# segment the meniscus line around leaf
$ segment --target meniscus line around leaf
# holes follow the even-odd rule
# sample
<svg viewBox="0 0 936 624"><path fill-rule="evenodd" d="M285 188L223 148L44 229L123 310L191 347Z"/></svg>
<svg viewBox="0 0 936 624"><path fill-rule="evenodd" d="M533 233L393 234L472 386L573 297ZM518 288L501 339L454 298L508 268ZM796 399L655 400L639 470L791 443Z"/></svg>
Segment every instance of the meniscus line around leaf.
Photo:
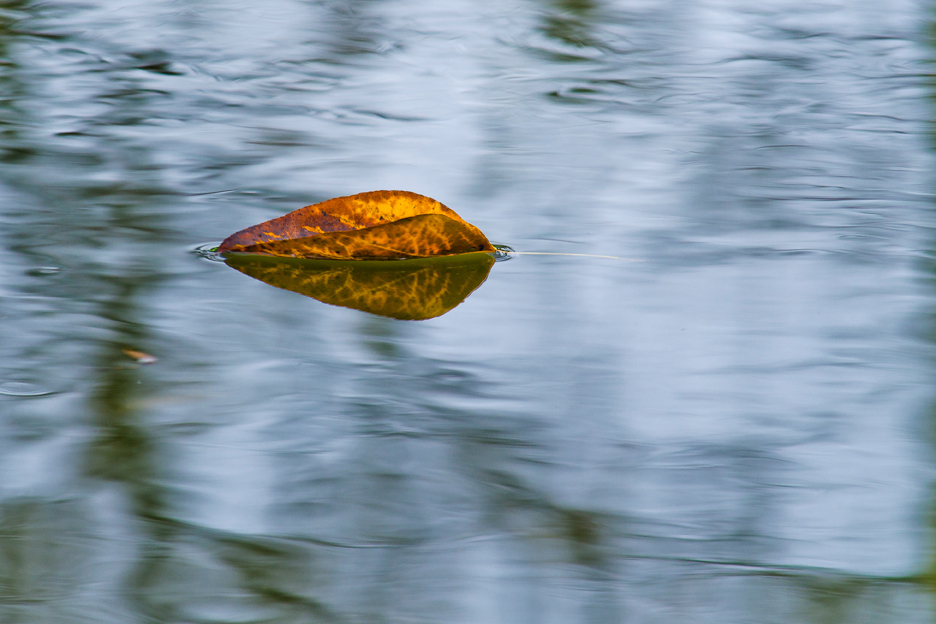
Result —
<svg viewBox="0 0 936 624"><path fill-rule="evenodd" d="M646 262L643 260L604 255L583 254L573 253L549 252L534 252L510 251L506 255L541 255L564 256L570 256L596 258L613 259L631 262Z"/></svg>

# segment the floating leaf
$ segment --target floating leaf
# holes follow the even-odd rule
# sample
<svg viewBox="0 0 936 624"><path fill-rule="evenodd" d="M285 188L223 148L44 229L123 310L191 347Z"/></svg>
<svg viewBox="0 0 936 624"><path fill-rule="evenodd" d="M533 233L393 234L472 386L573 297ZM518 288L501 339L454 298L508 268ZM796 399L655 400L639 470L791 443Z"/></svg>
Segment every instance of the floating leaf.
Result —
<svg viewBox="0 0 936 624"><path fill-rule="evenodd" d="M144 365L154 363L158 361L156 357L142 351L128 348L121 349L126 356Z"/></svg>
<svg viewBox="0 0 936 624"><path fill-rule="evenodd" d="M229 266L268 284L314 298L325 303L351 308L402 320L421 320L440 316L455 307L484 282L495 260L488 254L479 254L408 260L404 262L368 262L279 258L260 255L232 254L225 259Z"/></svg>
<svg viewBox="0 0 936 624"><path fill-rule="evenodd" d="M302 208L281 217L247 228L228 237L218 248L219 252L243 252L283 257L345 259L383 259L422 258L478 252L492 253L496 250L478 228L466 222L449 208L430 198L404 191L374 191L330 200Z"/></svg>

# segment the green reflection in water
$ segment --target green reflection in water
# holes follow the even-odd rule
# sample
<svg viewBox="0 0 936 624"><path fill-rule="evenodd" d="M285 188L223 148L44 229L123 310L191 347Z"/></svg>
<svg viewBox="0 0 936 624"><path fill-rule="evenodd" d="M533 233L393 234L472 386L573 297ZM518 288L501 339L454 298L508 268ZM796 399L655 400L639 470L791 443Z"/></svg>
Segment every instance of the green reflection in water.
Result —
<svg viewBox="0 0 936 624"><path fill-rule="evenodd" d="M542 30L544 34L567 45L575 47L600 47L598 43L591 34L591 22L595 17L597 6L592 0L552 0L547 3L556 9L543 17L543 23ZM564 61L586 60L574 55L556 55L553 60Z"/></svg>

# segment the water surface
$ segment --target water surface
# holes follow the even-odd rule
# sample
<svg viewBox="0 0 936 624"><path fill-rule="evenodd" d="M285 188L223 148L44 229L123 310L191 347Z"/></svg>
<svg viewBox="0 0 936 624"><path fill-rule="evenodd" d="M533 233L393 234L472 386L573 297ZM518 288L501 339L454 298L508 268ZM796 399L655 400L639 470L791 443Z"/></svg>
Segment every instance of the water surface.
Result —
<svg viewBox="0 0 936 624"><path fill-rule="evenodd" d="M0 617L3 622L584 622L932 622L933 247L928 2L533 0L427 2L418 0L10 2L0 10ZM619 257L521 256L495 265L483 285L450 313L425 321L399 321L327 304L262 283L194 253L195 247L315 201L375 189L404 189L437 198L498 241L519 250Z"/></svg>

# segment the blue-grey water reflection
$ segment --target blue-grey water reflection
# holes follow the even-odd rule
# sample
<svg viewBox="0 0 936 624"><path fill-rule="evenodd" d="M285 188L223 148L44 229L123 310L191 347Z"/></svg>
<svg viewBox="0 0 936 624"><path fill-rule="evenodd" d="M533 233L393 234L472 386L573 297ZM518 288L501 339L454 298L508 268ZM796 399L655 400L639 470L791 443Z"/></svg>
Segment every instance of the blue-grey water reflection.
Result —
<svg viewBox="0 0 936 624"><path fill-rule="evenodd" d="M348 0L0 2L0 618L4 622L713 622L932 622L933 239L928 2L647 2L639 0L366 1ZM197 246L317 200L375 189L411 190L445 202L496 241L520 250L619 257L521 256L493 267L485 285L444 317L404 322L328 305L259 282L192 253Z"/></svg>

